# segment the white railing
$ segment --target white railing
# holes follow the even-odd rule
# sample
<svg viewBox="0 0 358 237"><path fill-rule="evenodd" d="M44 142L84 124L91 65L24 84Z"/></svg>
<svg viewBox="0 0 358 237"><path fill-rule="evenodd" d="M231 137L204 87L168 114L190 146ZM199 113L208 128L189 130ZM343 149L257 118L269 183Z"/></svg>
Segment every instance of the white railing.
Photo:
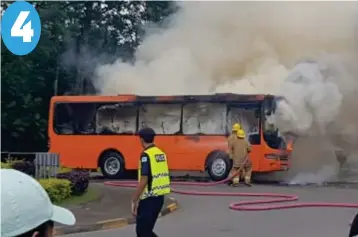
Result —
<svg viewBox="0 0 358 237"><path fill-rule="evenodd" d="M2 154L2 160L13 161L20 160L29 161L33 163L34 167L34 174L35 178L47 178L56 177L58 169L60 166L59 155L55 153L43 152L1 152Z"/></svg>

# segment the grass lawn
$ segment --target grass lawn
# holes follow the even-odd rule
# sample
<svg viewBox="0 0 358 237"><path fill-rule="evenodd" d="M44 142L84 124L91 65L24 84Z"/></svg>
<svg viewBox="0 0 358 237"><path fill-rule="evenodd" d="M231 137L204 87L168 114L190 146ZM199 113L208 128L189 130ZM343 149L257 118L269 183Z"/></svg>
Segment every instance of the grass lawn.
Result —
<svg viewBox="0 0 358 237"><path fill-rule="evenodd" d="M61 202L56 204L59 205L63 206L78 205L83 204L88 202L93 201L99 198L100 196L100 192L92 187L89 187L85 193L83 195L79 196L74 196L65 200L64 200Z"/></svg>

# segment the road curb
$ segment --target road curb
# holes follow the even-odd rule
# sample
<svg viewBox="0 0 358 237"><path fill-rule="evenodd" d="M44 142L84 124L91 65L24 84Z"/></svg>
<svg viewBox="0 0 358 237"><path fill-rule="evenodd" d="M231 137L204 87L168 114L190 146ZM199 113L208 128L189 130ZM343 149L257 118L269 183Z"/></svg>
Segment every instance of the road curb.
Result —
<svg viewBox="0 0 358 237"><path fill-rule="evenodd" d="M101 221L95 223L90 225L86 225L69 227L61 227L55 228L55 236L72 234L84 232L89 232L102 230L109 229L118 228L133 224L135 223L135 219L134 217L131 217L127 218L120 218ZM179 206L177 200L171 197L169 197L170 202L166 207L161 210L159 217L161 217L167 215L172 212L173 212L179 208Z"/></svg>

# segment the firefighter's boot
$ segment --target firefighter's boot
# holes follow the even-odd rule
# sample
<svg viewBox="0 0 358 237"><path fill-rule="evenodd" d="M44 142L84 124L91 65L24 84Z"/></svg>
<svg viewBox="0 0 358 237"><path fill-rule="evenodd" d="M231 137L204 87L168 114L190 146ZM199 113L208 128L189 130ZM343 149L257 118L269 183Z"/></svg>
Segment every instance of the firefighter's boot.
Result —
<svg viewBox="0 0 358 237"><path fill-rule="evenodd" d="M251 184L251 178L246 176L244 180L244 184L249 187L253 186Z"/></svg>
<svg viewBox="0 0 358 237"><path fill-rule="evenodd" d="M239 185L240 181L240 175L235 176L232 180L232 186L236 186Z"/></svg>

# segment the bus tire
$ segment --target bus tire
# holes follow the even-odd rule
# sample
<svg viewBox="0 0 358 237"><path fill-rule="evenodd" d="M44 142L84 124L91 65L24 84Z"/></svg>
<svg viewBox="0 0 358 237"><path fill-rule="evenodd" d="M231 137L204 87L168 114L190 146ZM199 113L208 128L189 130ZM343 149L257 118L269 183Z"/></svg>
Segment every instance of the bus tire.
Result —
<svg viewBox="0 0 358 237"><path fill-rule="evenodd" d="M213 181L221 181L227 178L230 172L232 165L232 164L227 153L222 151L213 151L208 157L206 163L207 170L210 177Z"/></svg>
<svg viewBox="0 0 358 237"><path fill-rule="evenodd" d="M109 179L114 179L123 177L125 174L125 165L124 160L120 153L114 151L110 151L105 153L101 156L100 165L101 171L104 176Z"/></svg>

